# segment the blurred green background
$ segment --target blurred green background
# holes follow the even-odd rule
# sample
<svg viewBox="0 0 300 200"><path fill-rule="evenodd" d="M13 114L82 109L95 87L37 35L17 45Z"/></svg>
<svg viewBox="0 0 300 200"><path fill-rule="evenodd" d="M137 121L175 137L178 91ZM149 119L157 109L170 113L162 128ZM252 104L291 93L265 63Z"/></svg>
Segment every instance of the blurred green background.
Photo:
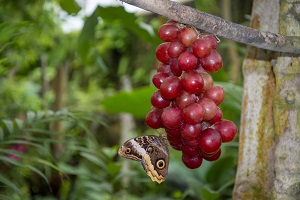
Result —
<svg viewBox="0 0 300 200"><path fill-rule="evenodd" d="M108 5L108 1L100 3L91 13L87 12L88 1L63 0L0 0L0 199L6 200L69 200L144 199L183 199L198 200L231 199L231 194L234 183L237 162L238 136L234 142L223 144L221 158L215 162L204 162L200 168L195 170L187 169L182 162L180 153L171 148L168 180L160 184L151 181L138 162L126 161L117 155L117 150L123 141L136 136L150 134L159 134L145 126L144 119L150 108L150 98L155 89L150 81L158 63L155 57L155 50L160 41L156 34L159 26L168 20L155 14L146 12L130 13L125 10L122 2L112 0L113 6ZM221 38L218 50L223 58L224 66L222 70L213 75L216 85L221 85L226 93L225 100L220 106L223 111L223 118L232 120L239 126L242 92L242 81L241 64L246 51L245 46ZM240 24L248 25L252 1L224 0L197 0L183 2L188 5ZM70 17L76 17L84 21L83 28L66 30L62 29ZM71 23L69 27L77 27Z"/></svg>

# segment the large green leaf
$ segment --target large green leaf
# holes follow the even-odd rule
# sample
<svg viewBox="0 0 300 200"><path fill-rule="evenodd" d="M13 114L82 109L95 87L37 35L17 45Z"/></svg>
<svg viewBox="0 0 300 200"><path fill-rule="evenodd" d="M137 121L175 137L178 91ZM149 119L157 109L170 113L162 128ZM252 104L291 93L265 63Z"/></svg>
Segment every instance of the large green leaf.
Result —
<svg viewBox="0 0 300 200"><path fill-rule="evenodd" d="M99 15L105 22L109 23L113 23L117 21L119 22L126 28L135 34L146 42L151 42L152 38L148 31L142 27L138 20L138 19L134 13L129 13L124 10L124 7L102 7L98 6L97 10Z"/></svg>
<svg viewBox="0 0 300 200"><path fill-rule="evenodd" d="M204 187L201 191L201 195L203 199L208 200L215 200L219 198L220 197L220 193L216 191L212 190L208 188L206 188Z"/></svg>
<svg viewBox="0 0 300 200"><path fill-rule="evenodd" d="M59 3L62 9L64 10L69 14L77 14L80 10L81 8L80 7L75 0L59 0Z"/></svg>
<svg viewBox="0 0 300 200"><path fill-rule="evenodd" d="M104 7L98 6L94 11L92 15L87 18L84 25L80 35L78 39L78 51L84 61L86 61L89 50L95 38L95 28L98 23L98 17L100 17L105 23L112 24L116 23L121 24L123 28L128 30L144 41L150 43L157 42L157 37L152 37L148 31L144 27L148 25L140 23L139 18L134 15L136 14L126 12L123 7ZM150 26L147 27L151 28Z"/></svg>
<svg viewBox="0 0 300 200"><path fill-rule="evenodd" d="M207 182L212 184L221 186L222 185L232 177L233 173L233 167L235 164L234 158L230 156L226 156L228 157L222 157L217 160L218 161L213 162L210 169L207 174L206 179L207 177Z"/></svg>
<svg viewBox="0 0 300 200"><path fill-rule="evenodd" d="M78 39L78 52L80 55L83 61L85 61L87 60L87 56L92 43L95 37L95 28L98 23L98 13L96 8L92 15L87 18L85 22L81 32Z"/></svg>
<svg viewBox="0 0 300 200"><path fill-rule="evenodd" d="M220 86L224 89L225 93L225 100L229 99L228 100L231 102L226 102L228 106L229 106L239 111L241 110L241 105L242 99L243 89L241 86L233 84L234 83L224 82L215 82L214 85L216 85Z"/></svg>
<svg viewBox="0 0 300 200"><path fill-rule="evenodd" d="M219 106L223 112L223 118L231 120L237 123L238 122L239 122L241 110L242 99L243 89L241 86L233 84L234 83L224 82L215 82L214 85L216 85L220 86L224 89L225 93L225 97L224 100Z"/></svg>
<svg viewBox="0 0 300 200"><path fill-rule="evenodd" d="M152 93L157 89L153 87L144 87L128 92L124 91L117 93L114 95L104 100L101 104L106 111L112 113L117 113L126 112L131 114L136 117L140 118L144 118L149 111L151 107L151 103L150 100Z"/></svg>

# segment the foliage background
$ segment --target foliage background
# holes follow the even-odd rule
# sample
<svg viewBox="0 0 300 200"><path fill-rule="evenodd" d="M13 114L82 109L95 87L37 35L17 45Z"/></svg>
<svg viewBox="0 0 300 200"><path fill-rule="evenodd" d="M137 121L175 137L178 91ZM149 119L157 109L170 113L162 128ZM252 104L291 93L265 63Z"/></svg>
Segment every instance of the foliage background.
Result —
<svg viewBox="0 0 300 200"><path fill-rule="evenodd" d="M183 164L179 153L171 149L171 158L168 179L160 185L150 181L138 162L130 162L130 170L121 170L125 161L117 156L117 150L121 141L123 127L120 123L120 113L129 113L133 118L135 130L127 138L140 135L153 134L153 130L149 130L144 123L144 118L150 108L150 97L155 89L152 85L151 78L156 69L155 48L161 42L156 34L159 26L167 20L154 14L138 15L126 12L123 7L98 6L91 15L85 16L83 29L68 33L62 31L61 25L63 20L58 14L63 11L67 15L78 15L85 5L80 2L64 0L49 1L37 0L14 1L0 0L0 153L0 199L50 199L181 199L230 199L235 177L237 159L238 137L234 142L223 145L221 158L214 163L206 162L197 170L189 170ZM222 39L218 49L223 56L224 68L213 76L216 84L225 88L226 96L221 106L224 118L232 120L239 125L242 88L242 77L239 69L246 47ZM232 21L242 24L248 24L247 14L250 14L252 1L226 1L196 1L186 3L208 13L223 17L226 10L231 12ZM130 91L124 89L125 84L129 85ZM228 49L232 50L235 54L230 54Z"/></svg>

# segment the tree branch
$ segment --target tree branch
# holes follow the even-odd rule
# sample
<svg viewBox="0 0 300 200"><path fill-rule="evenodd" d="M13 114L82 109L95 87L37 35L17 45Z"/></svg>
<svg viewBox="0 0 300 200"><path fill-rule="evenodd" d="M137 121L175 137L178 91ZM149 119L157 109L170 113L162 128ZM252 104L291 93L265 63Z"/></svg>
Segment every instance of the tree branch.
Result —
<svg viewBox="0 0 300 200"><path fill-rule="evenodd" d="M223 19L184 5L179 4L175 2L168 0L121 0L124 2L138 7L158 14L170 19L172 19L181 23L186 24L192 25L197 28L216 35L232 40L260 48L274 51L290 53L296 54L300 54L300 37L296 36L287 36L269 32L265 32L261 31L237 24L227 21Z"/></svg>

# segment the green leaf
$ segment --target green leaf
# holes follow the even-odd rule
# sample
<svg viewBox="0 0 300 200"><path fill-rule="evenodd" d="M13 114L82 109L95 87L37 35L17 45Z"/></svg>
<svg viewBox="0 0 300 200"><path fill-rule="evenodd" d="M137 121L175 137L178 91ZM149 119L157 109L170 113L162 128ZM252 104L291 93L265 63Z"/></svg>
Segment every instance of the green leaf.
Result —
<svg viewBox="0 0 300 200"><path fill-rule="evenodd" d="M122 166L120 165L115 165L117 164L113 162L109 162L107 166L108 173L113 177L117 175L117 173L119 173Z"/></svg>
<svg viewBox="0 0 300 200"><path fill-rule="evenodd" d="M50 162L46 160L41 159L37 159L36 161L42 164L50 167L58 171L63 171L61 169Z"/></svg>
<svg viewBox="0 0 300 200"><path fill-rule="evenodd" d="M4 132L1 126L0 129L0 141L3 141L4 136Z"/></svg>
<svg viewBox="0 0 300 200"><path fill-rule="evenodd" d="M48 180L46 176L38 169L37 168L30 165L25 165L23 166L28 168L42 177L46 182L47 184L48 182Z"/></svg>
<svg viewBox="0 0 300 200"><path fill-rule="evenodd" d="M218 1L206 0L194 0L195 8L204 12L211 13L215 13L217 12L219 7L216 3Z"/></svg>
<svg viewBox="0 0 300 200"><path fill-rule="evenodd" d="M0 174L0 182L6 185L12 189L15 193L21 194L21 192L16 185L15 185L9 180Z"/></svg>
<svg viewBox="0 0 300 200"><path fill-rule="evenodd" d="M31 165L25 164L21 163L23 162L17 161L16 161L8 157L4 156L0 156L0 160L5 161L3 162L9 163L16 166L23 167L27 168L33 171L39 175L48 183L48 180L46 176L38 169ZM16 152L15 155L17 155Z"/></svg>
<svg viewBox="0 0 300 200"><path fill-rule="evenodd" d="M17 140L4 141L2 144L10 144L8 145L23 144L29 146L36 147L40 154L42 151L44 154L48 153L50 157L50 152L46 152L46 149L41 145L37 143L30 141L26 141L32 139L30 138L29 138L25 136L23 138L25 139ZM0 149L1 152L5 152L5 150L4 149ZM11 152L6 152L12 154L14 153ZM43 142L44 142L41 138L40 140ZM23 158L24 156L23 154L19 154L22 155ZM28 154L24 154L27 156L28 156ZM30 156L29 157L30 159Z"/></svg>
<svg viewBox="0 0 300 200"><path fill-rule="evenodd" d="M33 123L35 117L35 113L31 111L30 111L26 113L26 122L29 124Z"/></svg>
<svg viewBox="0 0 300 200"><path fill-rule="evenodd" d="M102 7L98 6L97 10L99 15L105 22L110 23L119 22L126 28L130 31L137 35L140 38L146 42L151 42L153 39L149 32L143 28L142 27L138 20L138 19L134 13L129 13L125 11L124 7L121 6L117 7Z"/></svg>
<svg viewBox="0 0 300 200"><path fill-rule="evenodd" d="M234 157L230 156L226 157L222 157L220 158L216 161L212 163L211 167L206 176L207 182L215 185L219 185L219 186L225 183L234 173L230 173L234 171L235 162L234 164Z"/></svg>
<svg viewBox="0 0 300 200"><path fill-rule="evenodd" d="M92 43L95 37L95 28L98 23L98 13L96 8L92 15L87 18L85 22L81 32L78 39L78 53L80 54L81 58L83 61L87 61L87 56Z"/></svg>
<svg viewBox="0 0 300 200"><path fill-rule="evenodd" d="M219 193L208 188L203 188L201 191L201 195L203 199L208 200L215 200L219 198L220 197L220 193Z"/></svg>
<svg viewBox="0 0 300 200"><path fill-rule="evenodd" d="M15 119L14 122L14 126L16 129L20 129L23 128L23 121L19 119Z"/></svg>
<svg viewBox="0 0 300 200"><path fill-rule="evenodd" d="M103 147L102 150L104 155L111 159L113 159L113 158L116 154L118 150L119 147L118 146L114 146L112 147Z"/></svg>
<svg viewBox="0 0 300 200"><path fill-rule="evenodd" d="M119 92L112 96L104 100L101 105L102 105L105 110L106 111L110 113L119 113L124 112L129 113L138 118L144 118L147 114L151 108L151 104L150 100L151 96L156 89L157 88L151 87L142 87L144 88L140 88L130 91L131 92L123 91Z"/></svg>
<svg viewBox="0 0 300 200"><path fill-rule="evenodd" d="M229 99L238 105L237 108L238 109L240 110L241 108L242 96L243 92L243 88L240 86L236 85L232 83L226 82L215 82L214 85L216 85L221 86L224 90L226 94L226 97L224 98L231 98Z"/></svg>
<svg viewBox="0 0 300 200"><path fill-rule="evenodd" d="M77 3L75 0L59 0L59 3L62 9L64 10L69 14L77 14L81 9L81 8Z"/></svg>
<svg viewBox="0 0 300 200"><path fill-rule="evenodd" d="M219 106L223 112L223 115L224 119L228 119L233 121L237 123L239 121L240 117L242 100L243 89L241 86L226 82L215 82L214 86L215 85L221 86L224 90L225 92L225 96L224 100Z"/></svg>
<svg viewBox="0 0 300 200"><path fill-rule="evenodd" d="M14 125L12 121L10 120L1 120L1 124L3 125L1 125L4 129L5 130L11 135L13 134L14 129Z"/></svg>
<svg viewBox="0 0 300 200"><path fill-rule="evenodd" d="M105 164L100 158L95 155L89 154L90 153L81 152L80 155L88 160L104 169L106 169L106 165Z"/></svg>

